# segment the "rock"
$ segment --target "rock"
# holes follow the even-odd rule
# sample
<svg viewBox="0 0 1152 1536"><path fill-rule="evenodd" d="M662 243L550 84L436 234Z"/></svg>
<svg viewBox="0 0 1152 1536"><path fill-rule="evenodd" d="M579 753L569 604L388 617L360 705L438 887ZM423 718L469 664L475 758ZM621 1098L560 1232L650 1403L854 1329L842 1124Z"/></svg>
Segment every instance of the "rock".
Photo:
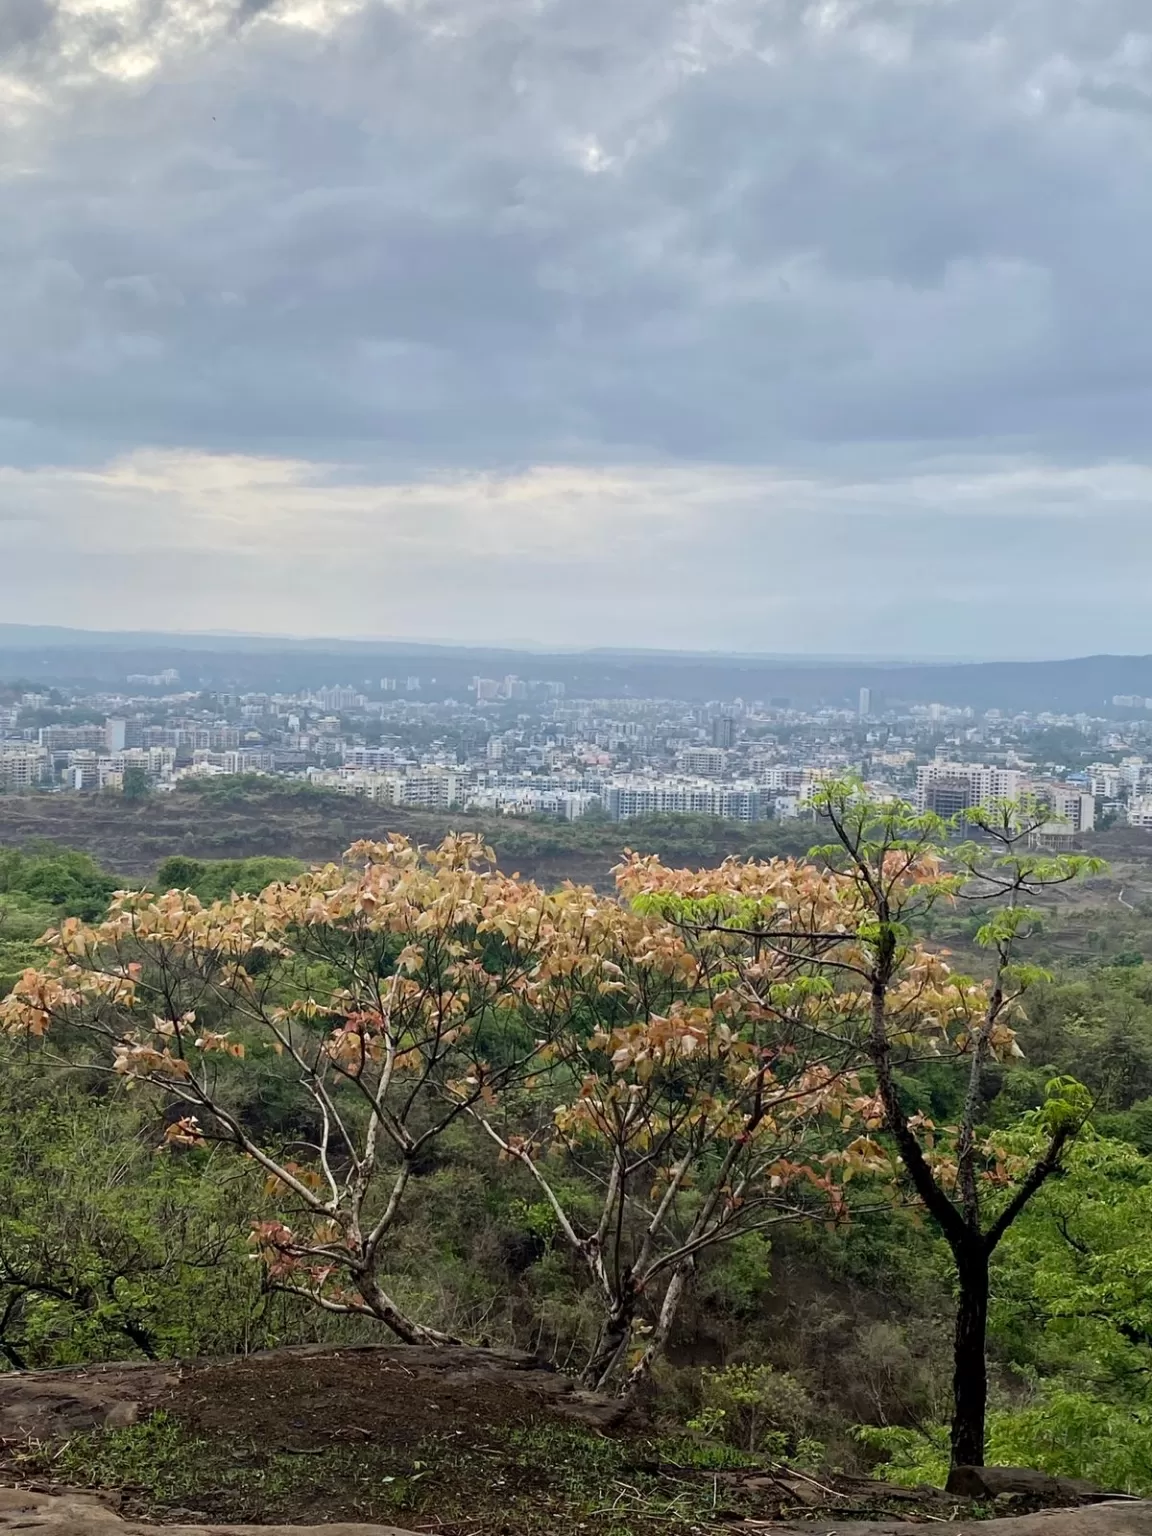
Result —
<svg viewBox="0 0 1152 1536"><path fill-rule="evenodd" d="M95 1497L77 1494L51 1494L0 1487L0 1536L10 1533L38 1533L42 1536L416 1536L397 1527L351 1523L340 1523L304 1526L263 1526L165 1525L161 1527L125 1520L106 1503Z"/></svg>
<svg viewBox="0 0 1152 1536"><path fill-rule="evenodd" d="M26 1438L49 1442L94 1429L123 1427L136 1421L143 1391L158 1392L179 1380L179 1368L149 1362L138 1368L130 1365L82 1370L7 1373L0 1377L0 1439L13 1441Z"/></svg>
<svg viewBox="0 0 1152 1536"><path fill-rule="evenodd" d="M1152 1500L1124 1499L1028 1514L977 1520L957 1519L946 1522L949 1536L1152 1536ZM838 1521L833 1517L824 1517L815 1528L812 1523L756 1522L754 1529L764 1535L812 1536L815 1530L819 1536L926 1536L927 1527L921 1522L905 1522L897 1520Z"/></svg>
<svg viewBox="0 0 1152 1536"><path fill-rule="evenodd" d="M947 1491L960 1497L976 1500L988 1500L1007 1496L1024 1497L1041 1501L1070 1503L1102 1501L1118 1497L1081 1480L1056 1476L1029 1468L960 1466L951 1470L946 1485Z"/></svg>

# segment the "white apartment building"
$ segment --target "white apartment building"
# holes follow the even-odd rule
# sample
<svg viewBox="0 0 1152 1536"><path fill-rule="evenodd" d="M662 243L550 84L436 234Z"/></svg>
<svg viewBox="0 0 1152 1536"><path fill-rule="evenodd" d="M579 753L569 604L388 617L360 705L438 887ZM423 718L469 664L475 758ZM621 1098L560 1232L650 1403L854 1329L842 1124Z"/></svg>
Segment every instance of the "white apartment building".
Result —
<svg viewBox="0 0 1152 1536"><path fill-rule="evenodd" d="M751 784L722 785L706 781L646 778L624 778L611 781L604 786L602 798L605 809L612 820L624 820L648 814L675 813L694 813L747 822L758 820L763 816L765 803L758 786Z"/></svg>
<svg viewBox="0 0 1152 1536"><path fill-rule="evenodd" d="M1030 787L1036 795L1050 810L1052 818L1029 833L1029 846L1054 849L1071 847L1078 834L1092 830L1095 824L1096 801L1094 796L1073 786L1056 783L1038 783Z"/></svg>
<svg viewBox="0 0 1152 1536"><path fill-rule="evenodd" d="M331 711L351 710L362 706L366 701L364 696L355 688L346 686L321 687L312 697L321 708Z"/></svg>
<svg viewBox="0 0 1152 1536"><path fill-rule="evenodd" d="M7 789L24 789L38 787L47 775L49 764L48 754L44 749L37 747L4 749L0 754L0 785Z"/></svg>
<svg viewBox="0 0 1152 1536"><path fill-rule="evenodd" d="M468 809L473 810L493 810L510 815L551 815L563 820L574 821L586 815L589 809L602 803L600 794L583 791L521 785L516 787L490 787L473 789L468 798Z"/></svg>
<svg viewBox="0 0 1152 1536"><path fill-rule="evenodd" d="M392 747L350 747L344 754L344 767L349 769L378 771L395 768L397 761L397 751Z"/></svg>
<svg viewBox="0 0 1152 1536"><path fill-rule="evenodd" d="M271 773L275 766L275 758L272 751L264 749L243 748L225 751L222 755L224 772L230 775L239 775L256 772Z"/></svg>
<svg viewBox="0 0 1152 1536"><path fill-rule="evenodd" d="M702 746L689 748L680 752L677 757L677 766L682 773L691 775L718 776L723 774L727 760L726 750L718 747Z"/></svg>
<svg viewBox="0 0 1152 1536"><path fill-rule="evenodd" d="M124 771L129 767L142 768L152 780L171 779L175 769L176 749L169 747L137 748L95 758L95 785L101 789L122 787ZM92 764L88 754L74 753L71 769L73 788L91 788Z"/></svg>
<svg viewBox="0 0 1152 1536"><path fill-rule="evenodd" d="M466 771L434 766L403 772L392 772L365 770L308 770L309 782L353 794L362 795L383 804L407 805L435 809L445 809L462 806L469 801L470 780Z"/></svg>
<svg viewBox="0 0 1152 1536"><path fill-rule="evenodd" d="M1087 770L1092 794L1097 798L1110 800L1119 798L1123 781L1119 767L1112 764L1091 764Z"/></svg>
<svg viewBox="0 0 1152 1536"><path fill-rule="evenodd" d="M809 770L802 767L773 765L760 768L756 775L757 782L766 790L778 794L796 794L803 789L810 776Z"/></svg>
<svg viewBox="0 0 1152 1536"><path fill-rule="evenodd" d="M1049 807L1056 822L1070 831L1078 833L1093 830L1095 823L1095 796L1070 786L1056 784L1035 785L1036 792Z"/></svg>
<svg viewBox="0 0 1152 1536"><path fill-rule="evenodd" d="M935 761L917 768L916 775L915 804L919 810L934 809L937 783L948 787L950 812L954 808L951 803L956 791L964 788L968 806L989 806L999 800L1017 798L1026 787L1025 775L1018 770L980 764Z"/></svg>

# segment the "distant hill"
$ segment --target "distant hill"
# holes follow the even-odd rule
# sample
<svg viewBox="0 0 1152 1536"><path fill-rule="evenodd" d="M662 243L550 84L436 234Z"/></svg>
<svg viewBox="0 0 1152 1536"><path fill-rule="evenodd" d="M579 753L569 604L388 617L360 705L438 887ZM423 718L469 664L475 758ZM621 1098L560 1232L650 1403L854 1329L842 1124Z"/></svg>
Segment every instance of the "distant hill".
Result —
<svg viewBox="0 0 1152 1536"><path fill-rule="evenodd" d="M129 674L177 671L185 687L294 690L336 682L364 684L384 676L419 677L422 697L463 697L474 675L516 675L563 682L570 695L582 697L729 699L787 701L798 707L855 706L861 686L872 690L875 703L939 703L1005 710L1108 713L1113 695L1152 696L1152 656L1095 656L1043 661L931 662L740 656L598 649L579 652L554 652L404 643L289 639L276 637L85 631L65 628L0 625L0 680L26 680L35 684L122 685Z"/></svg>

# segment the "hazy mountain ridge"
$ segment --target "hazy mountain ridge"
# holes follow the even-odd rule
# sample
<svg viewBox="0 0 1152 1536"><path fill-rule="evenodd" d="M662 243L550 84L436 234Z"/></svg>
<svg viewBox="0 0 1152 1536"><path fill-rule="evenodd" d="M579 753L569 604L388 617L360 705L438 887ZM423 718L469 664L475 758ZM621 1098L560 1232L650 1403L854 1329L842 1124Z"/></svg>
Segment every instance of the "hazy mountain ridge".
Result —
<svg viewBox="0 0 1152 1536"><path fill-rule="evenodd" d="M307 640L274 637L91 632L64 628L0 625L0 677L26 679L32 683L123 682L129 674L177 671L184 686L266 689L321 685L335 681L364 682L382 675L419 676L424 692L461 695L476 674L509 674L562 681L573 696L787 701L799 707L855 705L861 688L873 690L873 709L884 702L966 704L978 709L1101 713L1116 694L1152 695L1152 656L1100 655L1041 661L933 662L727 656L600 649L574 652L455 647L420 643Z"/></svg>

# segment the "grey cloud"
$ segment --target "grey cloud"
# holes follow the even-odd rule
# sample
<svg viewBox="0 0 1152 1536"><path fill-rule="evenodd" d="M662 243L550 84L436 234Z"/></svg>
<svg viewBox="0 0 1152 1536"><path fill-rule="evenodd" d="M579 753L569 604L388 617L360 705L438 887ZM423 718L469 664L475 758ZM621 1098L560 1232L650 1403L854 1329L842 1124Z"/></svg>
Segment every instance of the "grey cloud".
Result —
<svg viewBox="0 0 1152 1536"><path fill-rule="evenodd" d="M1152 217L1142 144L1110 100L1152 88L1148 24L1141 6L1109 0L1050 5L959 0L947 5L656 0L554 0L542 7L477 0L360 8L326 33L288 27L248 4L221 8L219 32L204 45L188 42L182 6L157 0L132 41L168 40L169 53L149 77L64 85L64 110L29 125L30 173L5 184L8 273L68 268L80 285L11 302L0 412L122 444L130 433L152 442L310 441L317 453L366 439L431 460L547 456L576 444L588 452L786 457L828 437L932 441L1019 437L1064 452L1070 427L1085 451L1130 452L1136 423L1114 404L1152 379L1152 338L1129 318L1151 296L1145 253ZM132 283L169 296L146 316L126 304ZM60 56L77 49L58 17Z"/></svg>
<svg viewBox="0 0 1152 1536"><path fill-rule="evenodd" d="M382 476L563 462L793 466L830 480L876 466L897 479L945 452L962 461L1001 453L1067 465L1146 456L1152 385L1150 132L1152 25L1144 0L309 0L157 0L76 17L42 0L7 0L0 14L0 69L23 79L0 166L0 448L11 463L97 463L148 445L353 461ZM913 570L946 536L905 520L898 535Z"/></svg>

